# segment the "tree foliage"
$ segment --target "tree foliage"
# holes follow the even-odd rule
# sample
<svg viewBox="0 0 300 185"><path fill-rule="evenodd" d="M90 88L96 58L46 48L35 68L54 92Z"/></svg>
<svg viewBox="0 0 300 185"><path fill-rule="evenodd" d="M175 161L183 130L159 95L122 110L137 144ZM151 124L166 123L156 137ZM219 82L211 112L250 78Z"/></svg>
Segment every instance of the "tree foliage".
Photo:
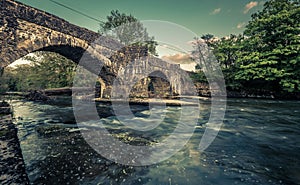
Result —
<svg viewBox="0 0 300 185"><path fill-rule="evenodd" d="M285 92L300 92L300 12L299 1L283 0L269 0L264 5L262 11L253 14L251 19L247 25L243 35L232 35L220 39L216 39L210 34L203 35L201 38L212 48L217 60L223 71L227 85L231 88L241 88L245 89L254 88L264 88L267 90Z"/></svg>
<svg viewBox="0 0 300 185"><path fill-rule="evenodd" d="M2 87L3 90L18 91L38 90L42 89L64 87L72 87L73 77L76 67L75 63L56 53L44 52L37 52L32 56L27 56L23 59L30 61L30 64L26 64L20 65L16 68L12 67L7 67L5 70L1 82L6 85Z"/></svg>
<svg viewBox="0 0 300 185"><path fill-rule="evenodd" d="M272 83L276 90L283 90L291 92L300 91L300 12L299 1L279 0L271 0L266 2L262 11L252 15L252 19L246 27L244 34L246 40L243 42L241 55L238 60L239 64L239 69L235 79L246 80L256 80L263 81L267 83Z"/></svg>
<svg viewBox="0 0 300 185"><path fill-rule="evenodd" d="M154 37L149 36L147 30L143 25L138 19L131 15L126 15L125 13L121 13L117 10L113 10L109 16L107 16L107 21L101 24L100 33L105 34L112 37L116 39L126 46L130 45L134 45L143 46L147 48L149 52L155 55L157 55L156 50L157 42L155 42Z"/></svg>

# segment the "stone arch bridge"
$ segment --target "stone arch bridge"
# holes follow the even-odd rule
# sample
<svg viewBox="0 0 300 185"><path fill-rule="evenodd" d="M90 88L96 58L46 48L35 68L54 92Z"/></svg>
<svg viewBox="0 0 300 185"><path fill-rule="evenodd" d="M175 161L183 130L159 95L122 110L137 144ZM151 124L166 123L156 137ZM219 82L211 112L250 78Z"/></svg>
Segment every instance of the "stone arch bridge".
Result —
<svg viewBox="0 0 300 185"><path fill-rule="evenodd" d="M118 82L120 89L119 93L128 91L126 82L132 80L137 82L132 88L130 92L132 96L148 97L158 92L159 96L178 94L189 94L190 88L184 85L188 78L188 76L184 71L180 69L179 65L171 64L153 56L143 49L131 48L127 48L115 41L90 30L74 25L56 16L12 0L0 0L1 13L0 24L0 68L3 68L20 58L30 53L37 51L49 51L58 53L79 64L80 59L85 55L90 55L83 66L97 74L101 85L100 97L110 97L113 83L117 76L127 74L126 80L119 80ZM93 65L103 64L101 71L93 71ZM150 71L148 77L145 77L145 71Z"/></svg>

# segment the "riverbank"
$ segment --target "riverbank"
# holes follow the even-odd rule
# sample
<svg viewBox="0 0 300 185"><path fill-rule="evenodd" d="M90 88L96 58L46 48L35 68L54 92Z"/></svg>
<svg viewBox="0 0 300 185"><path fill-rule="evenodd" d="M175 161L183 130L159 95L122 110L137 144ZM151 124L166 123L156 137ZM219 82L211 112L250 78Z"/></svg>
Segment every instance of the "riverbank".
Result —
<svg viewBox="0 0 300 185"><path fill-rule="evenodd" d="M179 100L181 98L208 100L211 98L211 91L209 85L204 83L196 83L195 85L199 96L192 96L194 97L186 96L176 96L158 99L159 98L131 98L128 100L130 104L135 105L148 105L149 103L154 104L165 104L169 106L191 105L190 103L186 103ZM226 94L227 98L240 98L261 99L284 100L300 100L300 93L291 93L275 92L264 90L235 90L227 90ZM72 96L72 90L75 88L69 87L65 87L61 88L55 88L42 90L38 91L24 92L7 92L2 95L11 96L20 96L24 97L29 100L35 100L39 101L48 100L47 97L60 96ZM80 99L93 100L104 103L113 101L116 102L122 102L119 100L113 100L105 98L95 98L95 95L90 93L95 91L94 89L86 88L76 88L76 93L82 94L82 96L78 96Z"/></svg>
<svg viewBox="0 0 300 185"><path fill-rule="evenodd" d="M12 116L10 108L7 103L1 102L0 111L0 184L29 184L29 180L25 170L25 166L19 141L17 134L17 129L12 121Z"/></svg>
<svg viewBox="0 0 300 185"><path fill-rule="evenodd" d="M243 89L238 89L234 90L229 88L227 88L226 93L227 98L242 98L259 99L263 99L282 100L300 100L300 93L281 92L266 90L268 89L264 89L261 87L256 88L258 89L253 88ZM211 90L209 84L205 83L195 83L195 86L200 97L210 97L211 95Z"/></svg>
<svg viewBox="0 0 300 185"><path fill-rule="evenodd" d="M252 90L235 90L237 91L227 89L227 98L245 98L266 99L274 99L274 100L278 99L283 100L300 100L300 93L276 92L265 90L260 90L256 89ZM211 96L210 88L208 84L202 83L197 83L195 84L198 94L198 99L205 100L209 99ZM72 88L70 87L67 87L63 88L59 88L47 89L43 91L45 95L49 96L62 95L72 95ZM140 103L145 104L145 99L148 99L146 98L142 99L138 98L131 98L130 102L132 102L132 104L138 104ZM170 105L178 105L178 103L176 100L174 103L169 100L175 100L179 98L177 97L171 97L173 98L164 99L166 103ZM93 89L81 88L76 88L76 92L85 93L87 93L93 91ZM149 98L149 102L151 102L152 98Z"/></svg>

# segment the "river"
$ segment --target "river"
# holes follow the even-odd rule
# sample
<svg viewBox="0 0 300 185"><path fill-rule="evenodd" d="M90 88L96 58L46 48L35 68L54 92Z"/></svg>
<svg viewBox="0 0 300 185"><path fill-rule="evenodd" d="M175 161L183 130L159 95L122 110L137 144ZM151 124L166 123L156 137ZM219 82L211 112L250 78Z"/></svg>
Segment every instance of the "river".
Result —
<svg viewBox="0 0 300 185"><path fill-rule="evenodd" d="M216 139L204 152L198 152L199 143L209 117L210 105L209 101L201 101L200 119L193 135L185 147L170 158L160 163L148 166L138 167L121 165L104 158L89 146L82 136L74 120L71 97L58 97L49 103L31 102L18 99L9 100L14 109L15 123L18 128L18 134L28 175L32 184L126 184L173 185L177 184L182 185L189 184L193 185L240 184L288 184L300 184L300 101L261 100L249 99L228 99L224 123ZM149 111L147 106L135 105L130 108L140 117L132 122L145 121L149 121L149 112L156 113L167 112L166 116L163 122L153 131L146 134L142 137L137 133L130 131L120 124L115 116L107 114L102 114L101 110L110 111L111 105L101 103L97 105L101 119L114 136L123 141L127 141L131 144L155 142L163 138L165 133L171 133L181 108L177 107L156 108Z"/></svg>

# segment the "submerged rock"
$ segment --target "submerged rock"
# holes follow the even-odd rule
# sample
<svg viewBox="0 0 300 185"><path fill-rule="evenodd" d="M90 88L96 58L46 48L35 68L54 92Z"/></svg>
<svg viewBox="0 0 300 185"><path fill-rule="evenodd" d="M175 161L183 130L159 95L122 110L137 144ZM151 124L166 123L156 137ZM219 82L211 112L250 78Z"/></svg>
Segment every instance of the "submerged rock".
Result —
<svg viewBox="0 0 300 185"><path fill-rule="evenodd" d="M34 90L35 91L31 91L26 95L25 96L26 99L32 101L49 101L50 99L49 97L44 94L44 93L40 91Z"/></svg>
<svg viewBox="0 0 300 185"><path fill-rule="evenodd" d="M3 101L1 102L0 103L0 115L6 115L11 113L11 109L9 104L7 102Z"/></svg>

